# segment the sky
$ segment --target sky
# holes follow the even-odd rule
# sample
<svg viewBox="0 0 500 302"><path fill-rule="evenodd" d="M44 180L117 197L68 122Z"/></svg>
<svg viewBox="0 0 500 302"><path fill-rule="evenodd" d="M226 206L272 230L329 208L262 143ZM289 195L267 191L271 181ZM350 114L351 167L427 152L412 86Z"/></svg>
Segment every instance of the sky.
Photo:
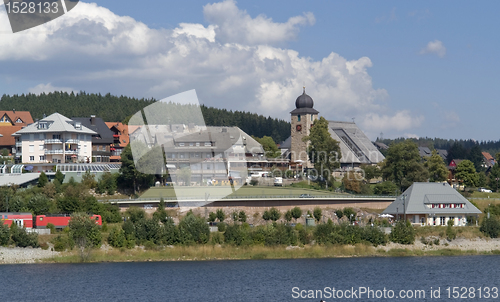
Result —
<svg viewBox="0 0 500 302"><path fill-rule="evenodd" d="M201 1L106 0L94 2L81 2L65 15L40 26L13 34L4 7L0 4L0 95L49 92L56 90L121 95L142 98L162 99L194 88L201 103L213 107L248 111L288 120L303 86L314 101L314 106L327 120L354 121L370 138L431 137L459 139L499 140L495 125L500 106L497 100L500 91L499 62L498 56L500 19L498 15L500 1L329 1L263 0L241 1L226 0L217 2Z"/></svg>

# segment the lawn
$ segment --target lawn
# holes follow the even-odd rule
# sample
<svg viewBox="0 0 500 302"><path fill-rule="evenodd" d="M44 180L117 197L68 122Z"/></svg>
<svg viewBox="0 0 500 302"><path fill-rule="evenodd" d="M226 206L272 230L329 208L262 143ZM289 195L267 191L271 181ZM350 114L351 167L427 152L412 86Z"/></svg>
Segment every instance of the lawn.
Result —
<svg viewBox="0 0 500 302"><path fill-rule="evenodd" d="M297 197L302 194L308 194L312 196L331 195L336 194L329 191L322 191L309 189L285 187L270 187L258 186L254 187L250 186L243 186L239 190L229 195L234 196L283 196L296 195ZM183 196L196 196L200 195L200 192L206 192L212 196L217 196L226 195L229 191L231 187L219 187L194 187L178 188ZM162 187L156 188L156 187L148 190L141 195L140 198L171 198L176 197L173 187Z"/></svg>

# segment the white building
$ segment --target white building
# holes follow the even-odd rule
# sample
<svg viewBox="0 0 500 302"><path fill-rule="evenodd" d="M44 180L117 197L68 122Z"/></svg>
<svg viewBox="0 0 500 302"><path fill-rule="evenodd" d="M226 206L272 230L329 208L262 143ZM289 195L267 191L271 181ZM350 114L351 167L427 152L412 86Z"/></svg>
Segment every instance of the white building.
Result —
<svg viewBox="0 0 500 302"><path fill-rule="evenodd" d="M16 146L18 146L18 151L22 154L21 158L23 163L34 164L44 171L43 163L89 162L92 157L92 135L97 133L83 126L78 122L74 121L58 113L55 113L23 128L11 135L16 136Z"/></svg>

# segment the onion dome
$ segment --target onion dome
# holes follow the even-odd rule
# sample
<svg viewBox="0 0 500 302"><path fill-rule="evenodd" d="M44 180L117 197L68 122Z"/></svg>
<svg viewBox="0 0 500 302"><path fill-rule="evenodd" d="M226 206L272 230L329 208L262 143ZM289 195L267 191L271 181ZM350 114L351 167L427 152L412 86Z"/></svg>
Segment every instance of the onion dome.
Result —
<svg viewBox="0 0 500 302"><path fill-rule="evenodd" d="M312 98L308 95L305 92L305 86L303 89L303 94L298 97L295 104L297 109L304 108L313 108L314 103Z"/></svg>

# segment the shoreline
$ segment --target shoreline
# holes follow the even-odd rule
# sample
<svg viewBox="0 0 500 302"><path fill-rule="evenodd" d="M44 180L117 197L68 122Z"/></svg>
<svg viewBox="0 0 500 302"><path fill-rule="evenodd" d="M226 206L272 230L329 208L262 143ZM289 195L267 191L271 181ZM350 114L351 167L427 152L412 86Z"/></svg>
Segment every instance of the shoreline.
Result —
<svg viewBox="0 0 500 302"><path fill-rule="evenodd" d="M99 249L92 251L90 263L113 262L140 262L163 261L204 261L237 260L280 259L301 259L367 257L396 257L407 256L411 257L434 256L496 255L500 255L500 238L493 239L477 238L472 239L458 238L452 241L441 239L439 245L426 245L417 240L411 245L406 245L391 243L376 247L364 244L350 245L336 245L320 246L316 245L298 246L277 246L273 247L257 246L250 246L240 247L225 245L179 246L168 246L150 250L139 247L132 249L119 249L113 248L108 245L104 245ZM0 247L0 264L61 263L81 263L80 258L76 250L63 252L29 248L7 247Z"/></svg>

